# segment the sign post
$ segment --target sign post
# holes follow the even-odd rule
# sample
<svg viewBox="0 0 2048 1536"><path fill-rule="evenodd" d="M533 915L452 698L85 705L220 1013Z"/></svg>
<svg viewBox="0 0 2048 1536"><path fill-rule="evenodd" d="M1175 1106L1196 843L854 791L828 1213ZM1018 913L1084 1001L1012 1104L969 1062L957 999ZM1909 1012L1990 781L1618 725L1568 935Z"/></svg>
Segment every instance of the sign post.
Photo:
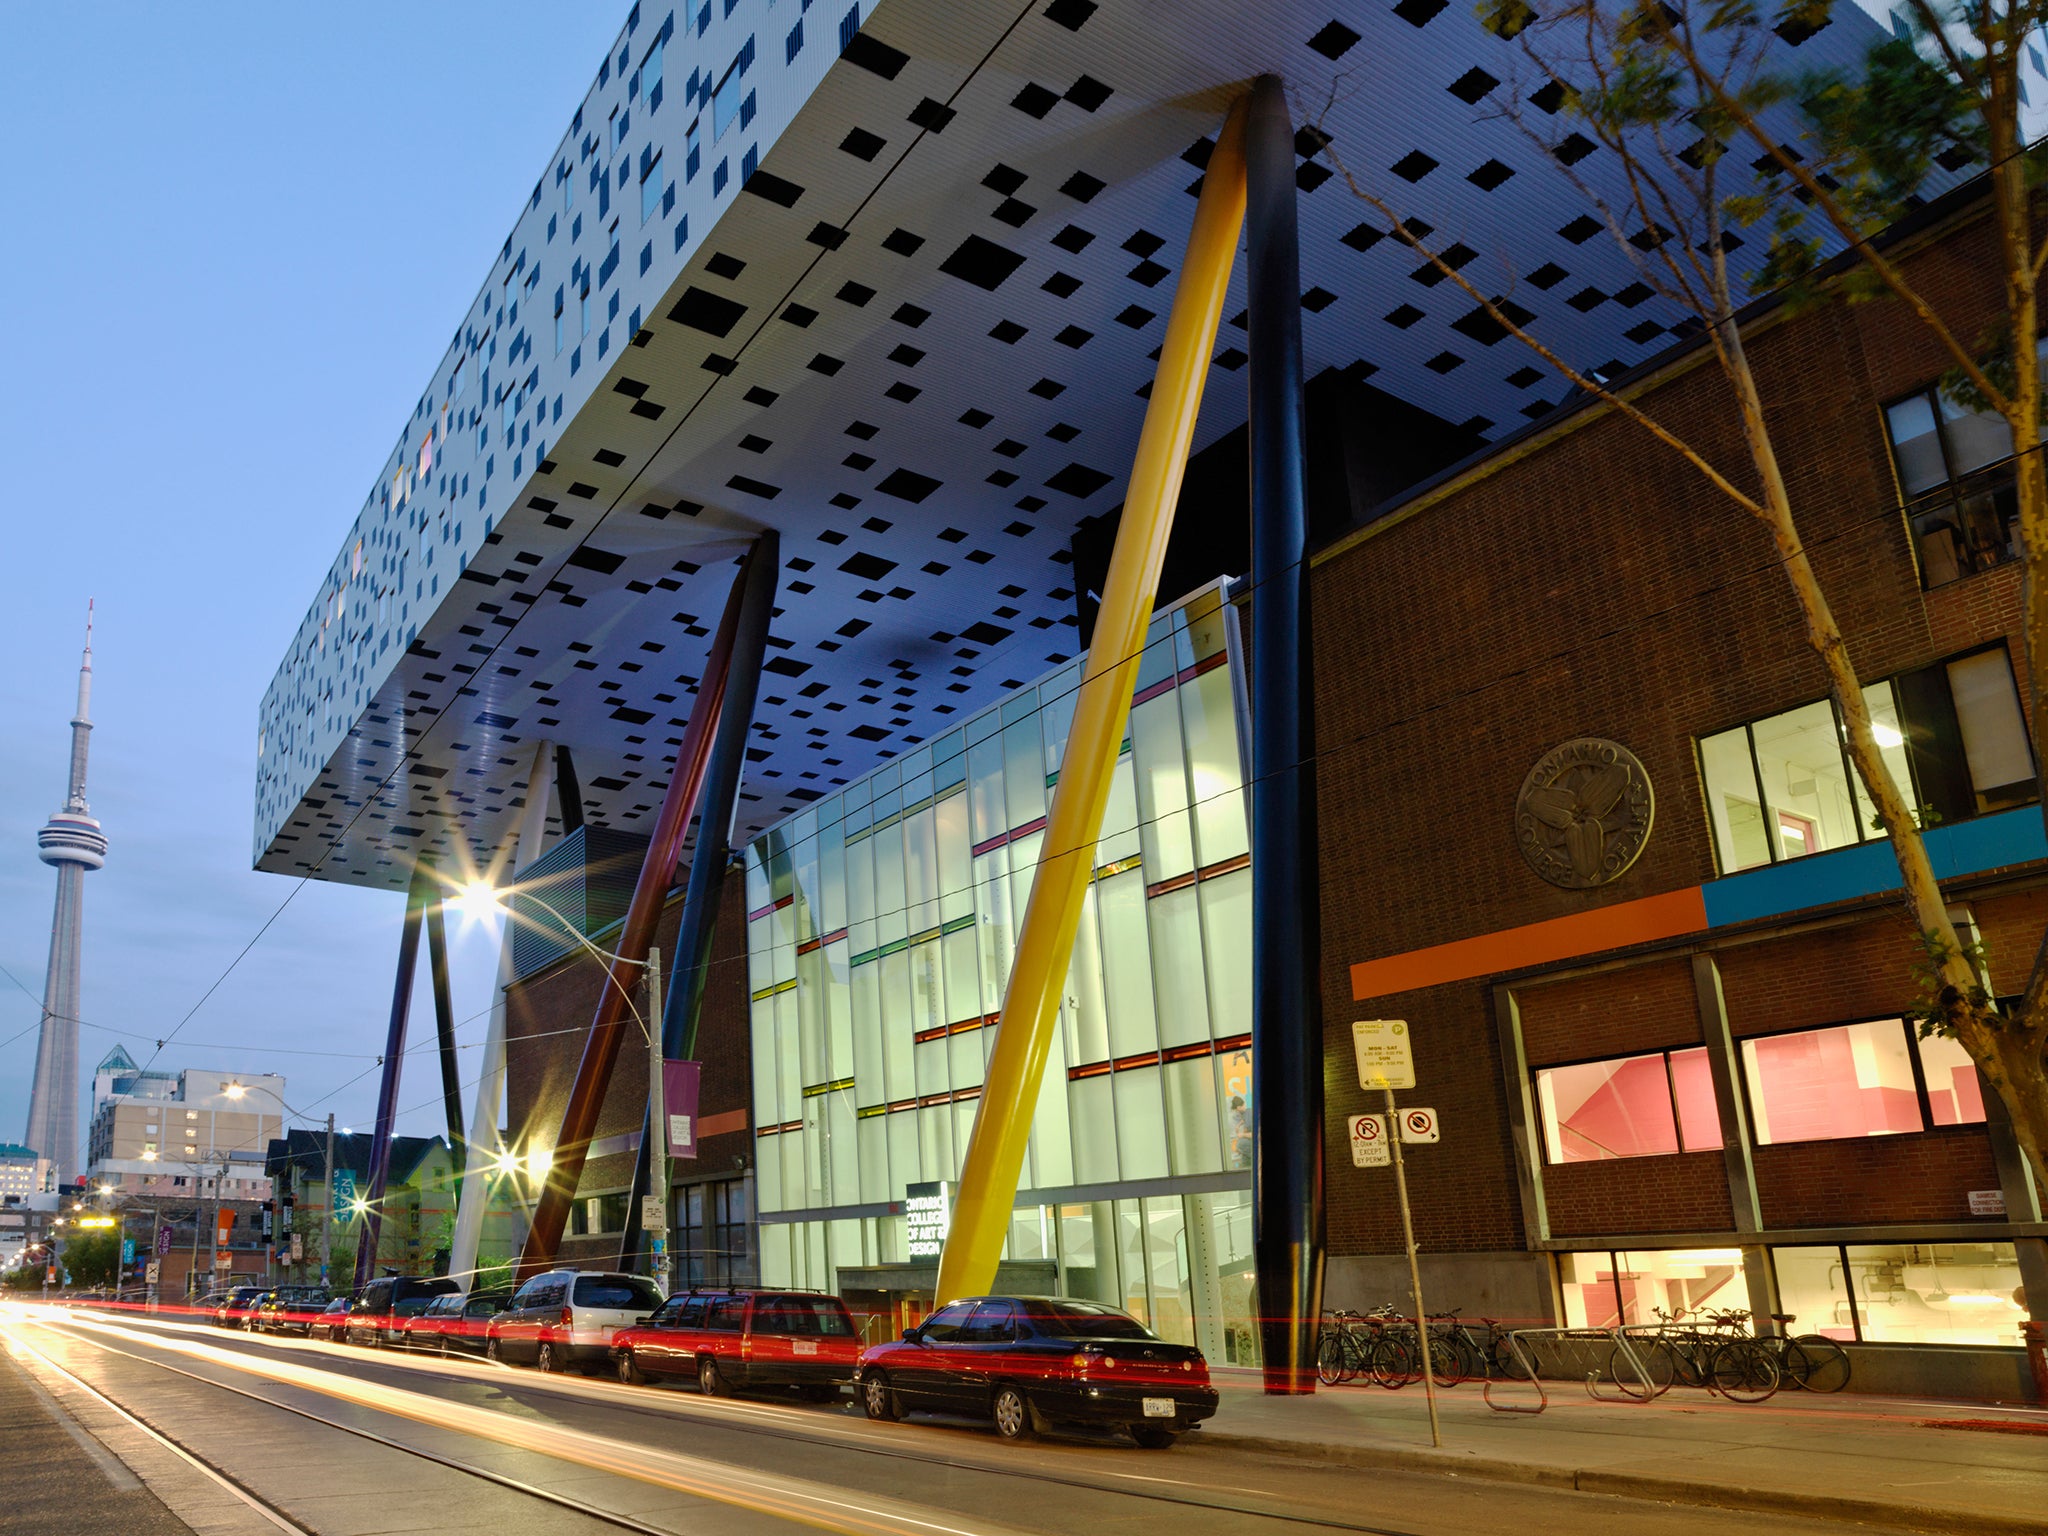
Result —
<svg viewBox="0 0 2048 1536"><path fill-rule="evenodd" d="M1441 1448L1442 1442L1432 1365L1432 1348L1419 1273L1419 1262L1401 1147L1403 1142L1437 1140L1435 1112L1429 1110L1397 1112L1393 1090L1416 1087L1410 1034L1405 1020L1372 1020L1353 1023L1353 1041L1362 1089L1383 1091L1386 1119L1378 1133L1382 1150L1369 1161L1359 1150L1361 1141L1358 1120L1379 1121L1379 1116L1356 1117L1353 1123L1354 1163L1362 1167L1390 1160L1394 1171L1411 1282L1421 1374L1425 1392L1433 1447ZM1384 1126L1398 1126L1397 1135L1386 1137Z"/></svg>

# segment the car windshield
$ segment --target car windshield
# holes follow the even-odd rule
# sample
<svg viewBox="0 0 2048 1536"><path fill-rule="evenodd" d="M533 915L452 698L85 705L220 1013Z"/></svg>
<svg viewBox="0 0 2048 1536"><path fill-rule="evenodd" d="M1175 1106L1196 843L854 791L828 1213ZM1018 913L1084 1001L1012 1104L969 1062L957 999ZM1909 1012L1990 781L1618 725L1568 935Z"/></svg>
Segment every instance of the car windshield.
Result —
<svg viewBox="0 0 2048 1536"><path fill-rule="evenodd" d="M651 1312L661 1304L662 1296L651 1282L641 1278L626 1276L581 1276L575 1283L573 1304L579 1306Z"/></svg>
<svg viewBox="0 0 2048 1536"><path fill-rule="evenodd" d="M1150 1339L1154 1337L1146 1328L1128 1315L1110 1308L1071 1304L1032 1303L1028 1307L1029 1315L1037 1331L1050 1336L1083 1339Z"/></svg>

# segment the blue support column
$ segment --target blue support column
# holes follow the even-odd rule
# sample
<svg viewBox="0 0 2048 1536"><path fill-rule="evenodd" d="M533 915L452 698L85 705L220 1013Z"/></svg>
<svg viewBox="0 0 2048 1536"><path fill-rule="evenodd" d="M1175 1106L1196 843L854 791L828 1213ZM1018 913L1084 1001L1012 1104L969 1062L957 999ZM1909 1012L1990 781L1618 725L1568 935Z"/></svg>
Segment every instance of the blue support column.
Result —
<svg viewBox="0 0 2048 1536"><path fill-rule="evenodd" d="M756 562L749 568L723 712L714 739L676 944L665 983L663 1029L664 1055L671 1059L688 1059L695 1048L698 1023L730 847L730 827L745 767L745 756L779 578L779 536L771 529L758 536ZM645 1122L621 1247L621 1268L636 1269L646 1255L639 1203L651 1186L650 1147L663 1144Z"/></svg>
<svg viewBox="0 0 2048 1536"><path fill-rule="evenodd" d="M1312 656L1307 609L1305 447L1294 140L1282 81L1268 74L1254 84L1247 128L1248 369L1252 570L1251 626L1254 1227L1265 1391L1272 1394L1312 1393L1324 1266L1323 1035L1320 1001L1320 914L1316 850Z"/></svg>
<svg viewBox="0 0 2048 1536"><path fill-rule="evenodd" d="M381 1232L382 1205L387 1185L393 1127L423 917L429 904L437 899L436 883L425 863L415 866L408 894L385 1047L365 1199L367 1211L360 1231L353 1286L358 1293L373 1275Z"/></svg>
<svg viewBox="0 0 2048 1536"><path fill-rule="evenodd" d="M454 1029L447 944L441 903L434 899L426 909L425 920L440 1067L449 1146L454 1174L454 1186L458 1199L466 1157L460 1076Z"/></svg>

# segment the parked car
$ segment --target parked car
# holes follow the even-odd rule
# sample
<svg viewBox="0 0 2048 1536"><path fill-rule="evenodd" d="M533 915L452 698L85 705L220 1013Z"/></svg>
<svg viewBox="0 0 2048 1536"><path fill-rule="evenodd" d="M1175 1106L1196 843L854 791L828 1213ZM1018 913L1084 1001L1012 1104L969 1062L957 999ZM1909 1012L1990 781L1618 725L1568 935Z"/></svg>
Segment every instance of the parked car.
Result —
<svg viewBox="0 0 2048 1536"><path fill-rule="evenodd" d="M372 1280L353 1304L348 1314L343 1337L345 1342L373 1347L400 1344L403 1320L422 1310L432 1298L459 1292L459 1284L452 1279L388 1276Z"/></svg>
<svg viewBox="0 0 2048 1536"><path fill-rule="evenodd" d="M245 1327L256 1302L265 1291L265 1287L244 1285L235 1287L224 1293L213 1314L213 1321L218 1327Z"/></svg>
<svg viewBox="0 0 2048 1536"><path fill-rule="evenodd" d="M457 1294L433 1298L423 1311L405 1321L404 1342L408 1348L448 1354L484 1354L488 1321L506 1308L514 1294L508 1290L494 1290L463 1295Z"/></svg>
<svg viewBox="0 0 2048 1536"><path fill-rule="evenodd" d="M914 1409L990 1417L1003 1439L1022 1440L1050 1422L1122 1427L1144 1448L1163 1449L1216 1411L1218 1399L1199 1349L1162 1341L1128 1314L1097 1302L1031 1297L983 1297L949 1303L896 1340L864 1349L858 1365L857 1390L869 1418L888 1421Z"/></svg>
<svg viewBox="0 0 2048 1536"><path fill-rule="evenodd" d="M725 1395L740 1389L774 1386L793 1387L808 1400L824 1402L837 1398L852 1376L860 1354L859 1330L840 1298L821 1291L743 1290L692 1291L669 1298L647 1321L619 1330L612 1342L615 1369L622 1382L633 1383L676 1378L693 1378L705 1395Z"/></svg>
<svg viewBox="0 0 2048 1536"><path fill-rule="evenodd" d="M312 1318L306 1330L309 1338L325 1338L328 1342L337 1343L345 1342L347 1323L353 1304L352 1298L344 1295L334 1298Z"/></svg>
<svg viewBox="0 0 2048 1536"><path fill-rule="evenodd" d="M543 1371L608 1369L612 1366L611 1343L616 1330L644 1320L663 1303L661 1292L651 1280L639 1275L559 1269L534 1276L518 1289L509 1306L487 1322L486 1353L490 1359L536 1366Z"/></svg>
<svg viewBox="0 0 2048 1536"><path fill-rule="evenodd" d="M212 1322L218 1310L230 1294L225 1290L207 1292L187 1300L180 1308L190 1320Z"/></svg>
<svg viewBox="0 0 2048 1536"><path fill-rule="evenodd" d="M294 1333L310 1336L313 1324L333 1299L326 1288L317 1286L285 1286L267 1293L259 1302L254 1312L252 1326L255 1331L281 1334Z"/></svg>

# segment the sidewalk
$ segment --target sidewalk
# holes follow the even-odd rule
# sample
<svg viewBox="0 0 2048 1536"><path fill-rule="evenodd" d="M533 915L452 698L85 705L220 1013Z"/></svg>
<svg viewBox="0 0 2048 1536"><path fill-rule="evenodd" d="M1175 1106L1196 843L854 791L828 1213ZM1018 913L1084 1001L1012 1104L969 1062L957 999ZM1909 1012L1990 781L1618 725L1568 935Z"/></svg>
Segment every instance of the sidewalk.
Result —
<svg viewBox="0 0 2048 1536"><path fill-rule="evenodd" d="M1595 1402L1574 1382L1548 1382L1549 1408L1540 1415L1498 1413L1485 1406L1478 1382L1438 1393L1443 1449L1431 1448L1425 1399L1419 1383L1393 1392L1369 1385L1325 1388L1308 1398L1265 1397L1255 1373L1223 1369L1214 1375L1223 1399L1218 1415L1195 1437L1208 1444L1363 1467L1418 1470L1716 1507L1801 1514L1957 1533L2048 1532L2048 1411L1888 1398L1782 1393L1765 1404L1746 1406L1682 1387L1649 1404ZM1496 1383L1495 1402L1534 1405L1535 1390L1527 1383Z"/></svg>

